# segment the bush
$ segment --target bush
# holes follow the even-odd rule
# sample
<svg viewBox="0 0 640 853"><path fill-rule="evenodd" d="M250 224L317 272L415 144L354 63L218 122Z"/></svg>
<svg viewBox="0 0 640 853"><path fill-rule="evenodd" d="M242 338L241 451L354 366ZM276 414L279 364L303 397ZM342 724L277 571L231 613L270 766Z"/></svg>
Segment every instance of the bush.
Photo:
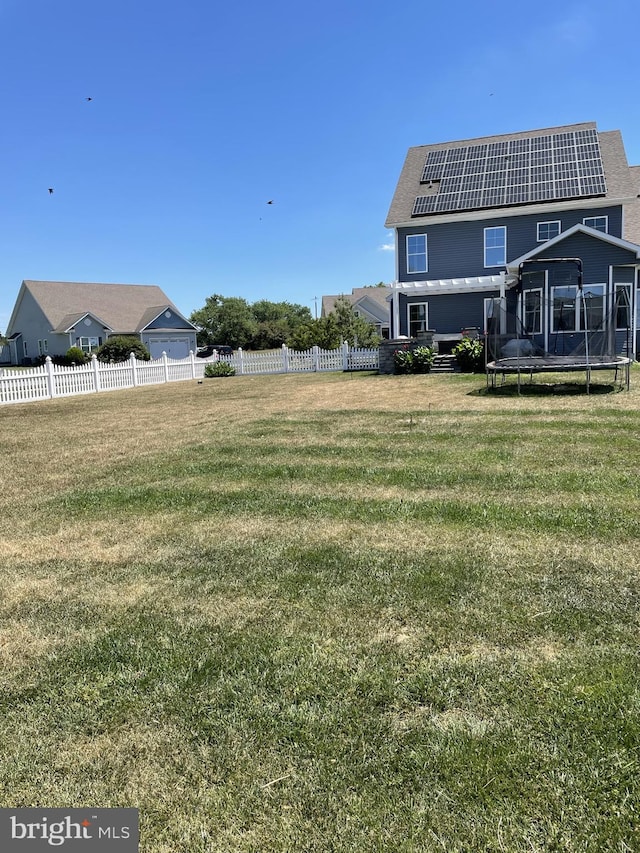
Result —
<svg viewBox="0 0 640 853"><path fill-rule="evenodd" d="M452 354L456 357L456 360L462 372L473 373L484 372L485 367L484 344L480 339L472 339L468 337L464 337L452 350Z"/></svg>
<svg viewBox="0 0 640 853"><path fill-rule="evenodd" d="M106 342L101 345L96 352L97 359L102 362L123 362L129 359L132 352L138 360L150 360L150 353L146 346L135 336L115 336L108 338Z"/></svg>
<svg viewBox="0 0 640 853"><path fill-rule="evenodd" d="M79 347L73 346L65 353L65 360L68 365L77 365L84 364L90 357Z"/></svg>
<svg viewBox="0 0 640 853"><path fill-rule="evenodd" d="M235 367L226 361L220 361L206 364L204 371L204 376L210 378L217 377L232 376L236 374Z"/></svg>
<svg viewBox="0 0 640 853"><path fill-rule="evenodd" d="M393 355L394 365L396 374L425 373L429 372L433 363L435 353L431 347L421 346L411 350L407 347L395 351Z"/></svg>
<svg viewBox="0 0 640 853"><path fill-rule="evenodd" d="M432 366L435 354L433 348L426 346L415 347L413 351L413 364L415 373L428 373Z"/></svg>

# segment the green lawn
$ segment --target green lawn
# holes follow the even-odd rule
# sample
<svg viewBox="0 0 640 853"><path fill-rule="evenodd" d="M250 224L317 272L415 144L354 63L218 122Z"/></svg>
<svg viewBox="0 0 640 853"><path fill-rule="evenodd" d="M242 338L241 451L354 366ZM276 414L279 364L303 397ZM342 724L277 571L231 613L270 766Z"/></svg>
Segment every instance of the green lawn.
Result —
<svg viewBox="0 0 640 853"><path fill-rule="evenodd" d="M132 806L141 809L141 851L148 853L356 853L446 851L640 851L640 683L639 679L640 371L634 368L630 393L599 385L591 393L513 393L513 387L487 394L483 376L386 376L329 374L214 379L0 408L2 458L0 532L2 706L0 710L0 806Z"/></svg>

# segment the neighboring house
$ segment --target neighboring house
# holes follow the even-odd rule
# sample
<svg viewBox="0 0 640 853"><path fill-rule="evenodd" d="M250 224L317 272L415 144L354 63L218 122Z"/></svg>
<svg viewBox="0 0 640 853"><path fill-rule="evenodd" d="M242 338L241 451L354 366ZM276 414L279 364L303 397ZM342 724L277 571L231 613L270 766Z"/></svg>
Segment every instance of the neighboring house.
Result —
<svg viewBox="0 0 640 853"><path fill-rule="evenodd" d="M86 354L94 351L108 338L115 335L132 335L141 340L149 350L152 358L159 358L164 351L170 358L186 358L190 351L196 352L196 330L194 325L183 316L158 286L90 283L36 281L24 280L21 286L6 333L10 350L12 364L28 364L41 355L63 355L73 346L80 347Z"/></svg>
<svg viewBox="0 0 640 853"><path fill-rule="evenodd" d="M490 328L496 299L516 303L522 325L548 342L551 336L568 335L581 329L577 308L572 320L566 311L559 329L559 302L576 304L575 286L560 282L540 263L537 275L528 277L528 292L516 296L515 285L521 263L532 259L575 258L581 260L584 286L599 305L592 316L602 315L622 290L628 302L628 309L620 311L616 339L619 349L638 351L637 293L640 264L640 166L628 166L620 131L599 132L594 122L409 148L385 224L396 233L396 281L391 284L391 335L414 336L420 331L433 330L436 340L455 340L463 329L476 328L482 333Z"/></svg>
<svg viewBox="0 0 640 853"><path fill-rule="evenodd" d="M336 300L342 297L350 302L356 314L375 326L377 334L382 338L389 338L389 287L374 286L370 287L353 288L351 294L322 296L321 316L325 317L333 311Z"/></svg>

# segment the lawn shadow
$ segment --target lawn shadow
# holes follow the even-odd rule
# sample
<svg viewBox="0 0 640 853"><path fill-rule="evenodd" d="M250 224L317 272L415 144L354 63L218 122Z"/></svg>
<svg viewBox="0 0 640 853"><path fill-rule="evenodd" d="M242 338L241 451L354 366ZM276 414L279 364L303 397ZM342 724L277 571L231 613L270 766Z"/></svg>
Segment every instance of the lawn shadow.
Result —
<svg viewBox="0 0 640 853"><path fill-rule="evenodd" d="M625 388L615 384L590 384L573 382L551 383L529 383L508 383L491 387L485 387L469 392L469 396L497 396L501 397L528 396L538 397L547 396L580 396L609 394L622 392Z"/></svg>

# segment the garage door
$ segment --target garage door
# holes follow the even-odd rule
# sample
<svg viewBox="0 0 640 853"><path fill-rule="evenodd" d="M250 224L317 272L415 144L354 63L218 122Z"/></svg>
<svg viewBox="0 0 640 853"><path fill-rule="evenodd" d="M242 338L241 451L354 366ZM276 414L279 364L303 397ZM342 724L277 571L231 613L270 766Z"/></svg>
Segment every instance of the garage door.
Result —
<svg viewBox="0 0 640 853"><path fill-rule="evenodd" d="M161 358L164 351L170 359L183 359L188 357L190 339L187 337L173 337L169 338L156 339L150 342L149 348L152 359Z"/></svg>

